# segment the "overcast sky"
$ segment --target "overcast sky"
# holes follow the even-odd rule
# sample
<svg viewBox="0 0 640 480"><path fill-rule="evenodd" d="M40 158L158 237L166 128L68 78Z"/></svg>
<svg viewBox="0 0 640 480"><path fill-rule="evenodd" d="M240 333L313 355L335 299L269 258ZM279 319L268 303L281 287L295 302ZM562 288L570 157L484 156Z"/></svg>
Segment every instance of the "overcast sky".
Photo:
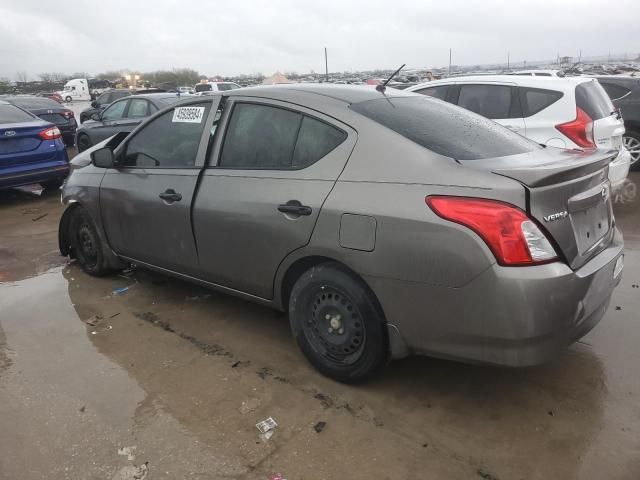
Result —
<svg viewBox="0 0 640 480"><path fill-rule="evenodd" d="M95 74L108 70L132 69L141 71L189 67L208 75L227 75L289 71L324 71L323 46L329 49L329 71L359 70L396 67L405 62L410 67L445 66L448 62L448 49L453 48L453 64L505 63L508 51L512 62L555 58L557 53L575 57L580 47L584 56L614 52L636 54L640 51L640 0L595 1L589 0L536 1L470 0L447 1L405 0L399 2L372 0L201 0L197 2L170 0L49 1L39 0L0 0L0 75L14 80L18 71L26 71L32 80L41 72L87 72Z"/></svg>

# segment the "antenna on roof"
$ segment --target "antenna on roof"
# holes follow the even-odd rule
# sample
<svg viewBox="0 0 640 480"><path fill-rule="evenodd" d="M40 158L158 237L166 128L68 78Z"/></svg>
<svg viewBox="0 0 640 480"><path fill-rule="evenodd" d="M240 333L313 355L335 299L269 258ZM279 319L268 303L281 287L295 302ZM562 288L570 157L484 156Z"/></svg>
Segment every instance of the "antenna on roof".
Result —
<svg viewBox="0 0 640 480"><path fill-rule="evenodd" d="M407 65L405 64L404 64L399 68L383 83L376 86L376 90L380 91L380 92L384 93L385 90L388 83Z"/></svg>

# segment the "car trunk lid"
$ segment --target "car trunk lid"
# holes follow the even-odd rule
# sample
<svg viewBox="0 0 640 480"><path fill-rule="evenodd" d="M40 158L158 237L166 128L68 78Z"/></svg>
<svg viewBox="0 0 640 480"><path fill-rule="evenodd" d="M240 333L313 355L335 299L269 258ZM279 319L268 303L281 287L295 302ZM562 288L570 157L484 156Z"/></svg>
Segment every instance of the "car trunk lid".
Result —
<svg viewBox="0 0 640 480"><path fill-rule="evenodd" d="M0 125L0 167L14 165L27 162L29 161L27 156L21 155L15 156L15 154L21 154L27 152L36 150L41 144L43 140L38 134L47 127L39 120L34 122L11 124L4 124Z"/></svg>
<svg viewBox="0 0 640 480"><path fill-rule="evenodd" d="M588 260L608 246L612 239L614 222L610 194L610 185L608 179L608 164L618 155L616 150L587 152L557 149L549 147L544 151L539 151L482 161L460 162L468 166L487 169L497 174L519 181L525 188L527 193L527 213L545 228L558 251L565 259L571 268L576 269L585 264Z"/></svg>

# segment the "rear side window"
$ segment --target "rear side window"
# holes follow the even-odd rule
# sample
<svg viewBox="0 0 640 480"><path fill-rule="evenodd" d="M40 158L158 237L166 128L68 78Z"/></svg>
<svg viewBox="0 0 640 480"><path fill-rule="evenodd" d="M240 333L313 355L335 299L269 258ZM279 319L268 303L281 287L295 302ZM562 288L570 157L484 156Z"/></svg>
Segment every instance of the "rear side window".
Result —
<svg viewBox="0 0 640 480"><path fill-rule="evenodd" d="M194 166L201 137L211 103L205 103L180 107L187 113L181 114L173 109L158 117L149 123L132 138L127 145L125 155L124 166L144 168L188 168ZM200 119L199 123L192 118L194 111L197 113L196 117Z"/></svg>
<svg viewBox="0 0 640 480"><path fill-rule="evenodd" d="M326 155L346 138L346 134L340 130L327 124L297 112L272 106L244 103L237 103L233 109L224 141L219 166L229 168L278 169L305 168Z"/></svg>
<svg viewBox="0 0 640 480"><path fill-rule="evenodd" d="M498 85L461 85L458 101L459 106L478 114L493 119L502 119L511 118L510 114L512 97L511 93L512 89L510 86Z"/></svg>
<svg viewBox="0 0 640 480"><path fill-rule="evenodd" d="M611 115L615 108L602 86L596 81L588 81L577 86L575 91L576 97L576 105L589 115L592 120L602 119Z"/></svg>
<svg viewBox="0 0 640 480"><path fill-rule="evenodd" d="M17 123L33 121L34 117L13 105L0 105L0 124Z"/></svg>
<svg viewBox="0 0 640 480"><path fill-rule="evenodd" d="M314 163L318 160L322 158L334 149L346 139L347 135L346 133L325 123L304 115L300 128L294 151L292 165L293 168L303 168Z"/></svg>
<svg viewBox="0 0 640 480"><path fill-rule="evenodd" d="M391 97L352 104L351 109L392 130L410 140L438 154L458 160L475 160L519 154L542 148L521 136L487 119L447 103L436 101L426 97Z"/></svg>
<svg viewBox="0 0 640 480"><path fill-rule="evenodd" d="M197 84L195 87L195 91L197 92L210 91L212 90L212 86L210 84L206 83L202 84Z"/></svg>
<svg viewBox="0 0 640 480"><path fill-rule="evenodd" d="M449 89L449 85L445 85L441 86L437 86L429 87L414 91L417 93L430 96L441 100L445 100Z"/></svg>
<svg viewBox="0 0 640 480"><path fill-rule="evenodd" d="M611 83L599 82L609 96L611 100L618 100L624 97L629 94L632 90L620 85Z"/></svg>
<svg viewBox="0 0 640 480"><path fill-rule="evenodd" d="M542 89L523 87L519 87L522 107L524 117L528 117L538 113L551 105L563 97L563 93L555 90Z"/></svg>

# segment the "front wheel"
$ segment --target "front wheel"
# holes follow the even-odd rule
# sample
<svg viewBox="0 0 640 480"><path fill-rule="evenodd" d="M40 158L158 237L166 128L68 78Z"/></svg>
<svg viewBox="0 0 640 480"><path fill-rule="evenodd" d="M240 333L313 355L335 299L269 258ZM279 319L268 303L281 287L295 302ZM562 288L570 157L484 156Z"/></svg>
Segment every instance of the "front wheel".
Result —
<svg viewBox="0 0 640 480"><path fill-rule="evenodd" d="M72 97L68 96L65 97L65 102L70 103L72 102Z"/></svg>
<svg viewBox="0 0 640 480"><path fill-rule="evenodd" d="M107 266L104 255L103 244L94 222L88 212L83 207L77 207L70 218L69 225L68 237L71 247L71 252L86 273L95 276L102 276L109 273L110 269Z"/></svg>
<svg viewBox="0 0 640 480"><path fill-rule="evenodd" d="M633 131L627 131L623 137L624 145L630 153L630 169L635 170L640 170L640 133Z"/></svg>
<svg viewBox="0 0 640 480"><path fill-rule="evenodd" d="M294 285L289 302L289 315L292 332L300 348L309 361L323 374L338 381L346 383L356 383L370 378L384 366L389 356L388 340L386 333L386 323L374 296L363 282L339 264L326 263L312 268L303 274Z"/></svg>

